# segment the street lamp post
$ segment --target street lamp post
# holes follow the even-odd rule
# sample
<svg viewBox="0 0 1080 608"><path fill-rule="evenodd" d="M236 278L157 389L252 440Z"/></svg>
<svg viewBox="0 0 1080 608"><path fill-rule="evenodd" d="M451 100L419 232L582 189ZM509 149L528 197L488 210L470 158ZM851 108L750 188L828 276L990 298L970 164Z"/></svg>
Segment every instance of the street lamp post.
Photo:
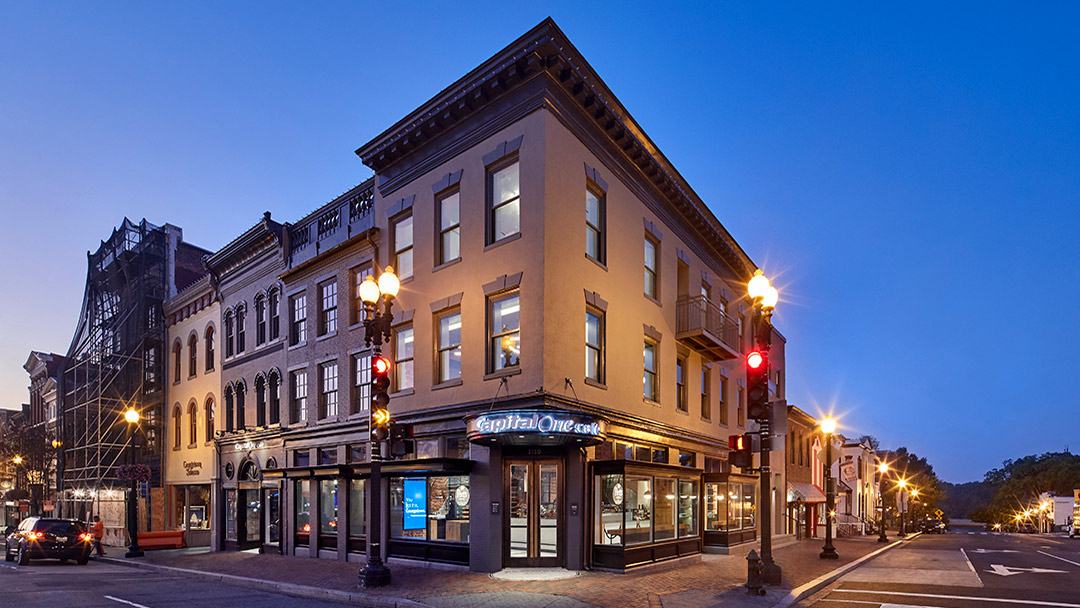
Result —
<svg viewBox="0 0 1080 608"><path fill-rule="evenodd" d="M826 446L826 464L825 468L826 480L826 532L825 543L819 557L823 559L838 559L838 554L833 544L833 520L835 509L835 482L832 476L832 441L831 437L836 428L836 422L831 417L827 417L820 423L821 431L825 434Z"/></svg>
<svg viewBox="0 0 1080 608"><path fill-rule="evenodd" d="M906 479L901 479L897 482L899 487L898 494L898 509L900 513L900 529L898 535L900 537L906 537L905 522L905 511L906 513L905 505L906 501L904 497L906 490L907 483Z"/></svg>
<svg viewBox="0 0 1080 608"><path fill-rule="evenodd" d="M135 430L140 419L139 413L133 408L128 408L124 414L124 418L127 423L127 434L130 465L132 465L130 485L127 504L127 524L130 543L125 558L143 557L144 553L139 546L138 537L137 479L134 473L134 466L136 462L136 455L134 443L135 439Z"/></svg>
<svg viewBox="0 0 1080 608"><path fill-rule="evenodd" d="M772 499L770 454L771 448L771 406L767 414L758 420L760 427L760 494L761 550L760 559L763 565L763 583L777 585L782 583L782 568L774 562L772 551ZM772 336L771 317L778 301L778 292L759 268L747 284L748 294L753 303L752 331L756 348L766 352L770 349ZM766 356L763 373L768 377L769 371Z"/></svg>
<svg viewBox="0 0 1080 608"><path fill-rule="evenodd" d="M880 490L885 476L889 469L888 464L883 461L878 468L880 475L878 487L879 488L878 495L880 510L880 534L877 541L884 543L889 541L886 534L885 513L885 508L883 495Z"/></svg>
<svg viewBox="0 0 1080 608"><path fill-rule="evenodd" d="M918 489L912 488L910 492L912 507L912 513L911 520L913 528L913 532L918 532L921 524L917 524L920 519L918 507L919 503L918 499L919 493Z"/></svg>
<svg viewBox="0 0 1080 608"><path fill-rule="evenodd" d="M364 587L376 587L388 585L391 581L391 570L382 562L381 485L381 442L374 436L373 429L369 421L370 447L370 475L368 481L368 491L370 498L369 518L367 530L367 562L359 574L359 584ZM375 357L381 356L381 345L391 341L392 325L392 302L399 290L400 282L389 265L377 281L369 274L359 287L360 296L364 307L365 342L367 346L375 345ZM377 308L381 300L383 307L382 311Z"/></svg>

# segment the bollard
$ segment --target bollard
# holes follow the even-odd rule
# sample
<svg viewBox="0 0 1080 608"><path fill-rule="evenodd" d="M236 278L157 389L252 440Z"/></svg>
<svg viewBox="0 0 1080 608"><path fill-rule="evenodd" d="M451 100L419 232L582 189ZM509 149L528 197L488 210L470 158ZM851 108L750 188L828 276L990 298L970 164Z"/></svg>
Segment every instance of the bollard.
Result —
<svg viewBox="0 0 1080 608"><path fill-rule="evenodd" d="M750 595L757 595L762 596L766 595L766 591L763 587L763 575L764 565L756 551L751 550L747 556L747 566L748 570L746 586Z"/></svg>

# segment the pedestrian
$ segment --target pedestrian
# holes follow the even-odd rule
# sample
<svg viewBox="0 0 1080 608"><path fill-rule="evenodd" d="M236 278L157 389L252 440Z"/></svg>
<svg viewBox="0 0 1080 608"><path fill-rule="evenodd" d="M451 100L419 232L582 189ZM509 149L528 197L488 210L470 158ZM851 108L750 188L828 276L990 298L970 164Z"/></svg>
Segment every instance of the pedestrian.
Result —
<svg viewBox="0 0 1080 608"><path fill-rule="evenodd" d="M94 523L92 529L93 545L96 550L96 556L102 556L106 555L102 546L102 541L104 534L104 524L98 515L93 516Z"/></svg>

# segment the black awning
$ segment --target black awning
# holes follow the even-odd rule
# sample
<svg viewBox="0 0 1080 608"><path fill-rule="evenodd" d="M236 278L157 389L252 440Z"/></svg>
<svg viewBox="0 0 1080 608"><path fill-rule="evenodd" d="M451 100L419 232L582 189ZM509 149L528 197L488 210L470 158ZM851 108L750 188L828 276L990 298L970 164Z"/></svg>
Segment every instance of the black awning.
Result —
<svg viewBox="0 0 1080 608"><path fill-rule="evenodd" d="M381 476L421 476L431 474L469 474L475 462L467 459L447 458L424 459L393 461L385 461L381 463ZM365 478L370 476L372 464L366 462L349 465L331 465L290 467L275 469L263 469L263 478L284 478L295 479L318 478L322 479L333 478Z"/></svg>

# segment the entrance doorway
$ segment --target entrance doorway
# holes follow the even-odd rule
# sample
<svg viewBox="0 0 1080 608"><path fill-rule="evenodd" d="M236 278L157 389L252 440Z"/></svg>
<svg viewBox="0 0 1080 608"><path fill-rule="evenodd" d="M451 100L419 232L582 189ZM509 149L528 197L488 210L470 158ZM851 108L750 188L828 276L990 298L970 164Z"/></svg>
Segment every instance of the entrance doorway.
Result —
<svg viewBox="0 0 1080 608"><path fill-rule="evenodd" d="M266 545L278 545L280 549L281 537L281 522L280 489L264 489L265 519L265 533L264 537Z"/></svg>
<svg viewBox="0 0 1080 608"><path fill-rule="evenodd" d="M563 507L561 462L556 460L507 460L504 473L504 491L506 510L504 530L507 540L504 551L504 564L508 567L555 567L563 565L562 513Z"/></svg>
<svg viewBox="0 0 1080 608"><path fill-rule="evenodd" d="M262 543L262 525L261 492L257 489L241 489L240 494L240 520L242 524L239 545L240 550L246 550L260 547Z"/></svg>

